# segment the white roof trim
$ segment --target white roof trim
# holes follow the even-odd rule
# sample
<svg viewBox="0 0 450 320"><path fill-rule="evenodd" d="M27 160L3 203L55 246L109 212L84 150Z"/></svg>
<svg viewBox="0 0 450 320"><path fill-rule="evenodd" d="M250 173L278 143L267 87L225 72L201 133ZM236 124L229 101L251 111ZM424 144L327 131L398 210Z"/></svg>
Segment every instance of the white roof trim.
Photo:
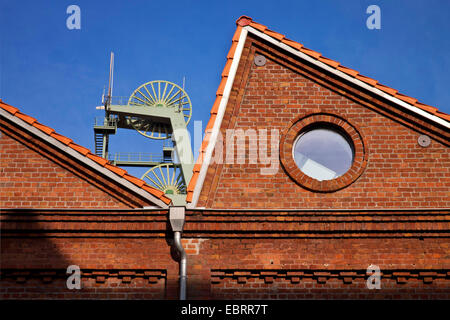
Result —
<svg viewBox="0 0 450 320"><path fill-rule="evenodd" d="M222 98L219 105L218 111L211 134L209 143L206 149L205 157L202 163L199 174L193 193L192 202L187 204L187 208L195 208L202 189L207 170L211 161L212 155L220 129L223 118L235 77L240 60L246 38L247 38L247 30L243 28L240 35L228 76L225 86Z"/></svg>
<svg viewBox="0 0 450 320"><path fill-rule="evenodd" d="M250 26L247 26L243 28L253 34L289 52L321 68L357 85L382 97L393 102L402 107L414 112L447 128L450 128L450 122L431 114L386 93L381 90L371 86L362 81L352 77L339 70L333 68L324 63L317 60L269 36Z"/></svg>
<svg viewBox="0 0 450 320"><path fill-rule="evenodd" d="M84 156L73 149L54 138L48 135L17 117L12 115L8 112L0 108L0 115L11 121L49 143L58 149L99 172L105 176L119 183L124 187L150 201L162 208L169 208L164 202L153 195L131 183L127 180L115 174L109 170L103 167L94 161Z"/></svg>

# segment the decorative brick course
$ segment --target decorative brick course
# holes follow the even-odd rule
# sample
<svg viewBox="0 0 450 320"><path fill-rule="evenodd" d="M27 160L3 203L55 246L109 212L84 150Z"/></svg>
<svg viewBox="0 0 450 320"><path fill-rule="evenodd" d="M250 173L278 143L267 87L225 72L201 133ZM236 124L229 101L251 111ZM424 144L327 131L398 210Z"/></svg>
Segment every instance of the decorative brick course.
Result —
<svg viewBox="0 0 450 320"><path fill-rule="evenodd" d="M68 289L66 283L69 274L66 274L66 269L48 269L44 270L34 269L13 270L3 269L0 273L0 297L3 299L19 299L23 298L30 299L165 299L166 289L166 270L81 270L81 289Z"/></svg>

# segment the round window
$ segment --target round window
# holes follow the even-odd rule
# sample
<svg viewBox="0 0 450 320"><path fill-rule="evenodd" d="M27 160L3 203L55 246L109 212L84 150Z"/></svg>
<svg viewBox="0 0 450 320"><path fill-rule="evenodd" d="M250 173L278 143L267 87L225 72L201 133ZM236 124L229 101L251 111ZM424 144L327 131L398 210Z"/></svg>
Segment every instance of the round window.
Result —
<svg viewBox="0 0 450 320"><path fill-rule="evenodd" d="M293 156L296 164L303 173L310 177L320 181L327 180L331 180L339 177L346 173L352 166L354 158L354 146L350 139L348 138L339 131L332 128L318 127L301 133L293 144Z"/></svg>

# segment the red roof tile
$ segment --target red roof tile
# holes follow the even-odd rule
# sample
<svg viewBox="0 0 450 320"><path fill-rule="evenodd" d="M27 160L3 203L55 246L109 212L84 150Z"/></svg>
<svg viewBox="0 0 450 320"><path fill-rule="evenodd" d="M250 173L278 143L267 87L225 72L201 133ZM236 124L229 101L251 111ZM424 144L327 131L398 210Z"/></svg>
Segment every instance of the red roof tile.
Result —
<svg viewBox="0 0 450 320"><path fill-rule="evenodd" d="M424 110L430 113L435 114L438 110L437 108L423 104L419 102L417 102L416 105L420 105L419 107Z"/></svg>
<svg viewBox="0 0 450 320"><path fill-rule="evenodd" d="M397 92L396 97L404 101L414 105L414 104L419 101L418 100L414 98L398 93Z"/></svg>
<svg viewBox="0 0 450 320"><path fill-rule="evenodd" d="M85 156L90 153L90 150L77 144L73 143L71 143L70 146L73 150L74 149ZM42 129L41 131L43 131Z"/></svg>
<svg viewBox="0 0 450 320"><path fill-rule="evenodd" d="M322 57L321 56L318 60L324 63L333 67L334 68L338 68L336 67L340 66L340 63L336 61L326 58Z"/></svg>
<svg viewBox="0 0 450 320"><path fill-rule="evenodd" d="M214 114L212 114L209 121L208 122L207 126L206 127L206 131L211 130L212 130L216 117L216 115Z"/></svg>
<svg viewBox="0 0 450 320"><path fill-rule="evenodd" d="M319 59L321 56L321 54L319 53L304 47L303 47L299 50L302 52L306 54L315 58L315 59Z"/></svg>
<svg viewBox="0 0 450 320"><path fill-rule="evenodd" d="M140 187L144 186L146 184L145 181L135 177L128 174L125 174L123 177L134 184Z"/></svg>
<svg viewBox="0 0 450 320"><path fill-rule="evenodd" d="M56 139L64 144L68 145L73 142L72 141L71 139L59 134L55 132L54 132L50 134L50 136Z"/></svg>
<svg viewBox="0 0 450 320"><path fill-rule="evenodd" d="M41 131L42 131L48 135L49 135L55 132L55 130L47 126L41 124L37 122L33 124L34 126L35 127L39 129Z"/></svg>
<svg viewBox="0 0 450 320"><path fill-rule="evenodd" d="M223 95L224 89L226 84L227 78L227 76L224 76L221 81L218 89L216 94L219 95Z"/></svg>
<svg viewBox="0 0 450 320"><path fill-rule="evenodd" d="M251 22L252 24L252 18L251 18L247 16L241 16L236 22L236 24L242 27L249 25Z"/></svg>
<svg viewBox="0 0 450 320"><path fill-rule="evenodd" d="M271 31L269 30L265 30L265 33L270 36L276 39L281 41L281 40L285 38L285 36L276 32Z"/></svg>
<svg viewBox="0 0 450 320"><path fill-rule="evenodd" d="M193 198L193 191L189 192L188 193L186 198L186 202L188 203L191 203ZM194 186L196 185L194 184L193 184ZM192 179L191 180L192 182Z"/></svg>
<svg viewBox="0 0 450 320"><path fill-rule="evenodd" d="M442 112L441 111L437 111L436 110L435 115L444 119L448 121L450 121L450 115Z"/></svg>
<svg viewBox="0 0 450 320"><path fill-rule="evenodd" d="M105 166L108 162L109 161L105 159L94 154L90 153L91 154L87 154L87 157L92 160L101 165L101 166Z"/></svg>
<svg viewBox="0 0 450 320"><path fill-rule="evenodd" d="M379 83L375 86L375 87L391 95L395 96L395 94L399 91L392 88L386 86Z"/></svg>
<svg viewBox="0 0 450 320"><path fill-rule="evenodd" d="M161 199L164 203L169 204L171 203L171 200L169 198L165 197L164 192L163 192L160 190L154 188L147 185L143 185L141 188L157 197Z"/></svg>
<svg viewBox="0 0 450 320"><path fill-rule="evenodd" d="M111 165L108 162L106 165L105 163L105 168L109 170L114 172L115 173L120 176L125 176L123 175L127 174L127 171L119 167Z"/></svg>
<svg viewBox="0 0 450 320"><path fill-rule="evenodd" d="M227 55L227 59L233 59L234 55L237 45L237 41L235 42L233 42Z"/></svg>
<svg viewBox="0 0 450 320"><path fill-rule="evenodd" d="M282 42L294 48L295 49L299 50L304 47L303 46L303 45L297 42L287 39L283 39Z"/></svg>
<svg viewBox="0 0 450 320"><path fill-rule="evenodd" d="M217 96L213 105L211 112L211 114L217 114L219 106L221 101L221 97L219 96Z"/></svg>
<svg viewBox="0 0 450 320"><path fill-rule="evenodd" d="M228 59L224 69L222 73L222 77L224 77L228 76L231 66L232 62L232 59Z"/></svg>
<svg viewBox="0 0 450 320"><path fill-rule="evenodd" d="M341 66L337 67L337 69L341 71L354 77L355 77L360 74L359 73L359 72L355 70Z"/></svg>
<svg viewBox="0 0 450 320"><path fill-rule="evenodd" d="M23 114L19 112L18 112L14 115L17 117L23 120L29 124L32 124L36 122L36 119L27 115Z"/></svg>
<svg viewBox="0 0 450 320"><path fill-rule="evenodd" d="M7 111L13 115L14 115L19 111L18 109L7 104L2 102L1 98L0 100L0 104L1 103L3 109Z"/></svg>
<svg viewBox="0 0 450 320"><path fill-rule="evenodd" d="M155 196L166 204L170 204L172 200L165 196L163 192L149 185L144 181L135 177L128 175L126 170L110 164L109 161L90 152L90 150L73 142L72 140L55 132L55 130L40 123L35 119L25 114L21 113L19 109L9 105L0 100L0 108L15 116L31 125L47 135L56 139L76 151L80 154L94 161L120 177L123 177L127 180L138 186L144 190Z"/></svg>
<svg viewBox="0 0 450 320"><path fill-rule="evenodd" d="M378 81L362 75L358 74L356 77L357 79L367 83L372 86L376 86L378 83Z"/></svg>
<svg viewBox="0 0 450 320"><path fill-rule="evenodd" d="M198 163L194 165L193 172L200 172L201 164L202 163Z"/></svg>
<svg viewBox="0 0 450 320"><path fill-rule="evenodd" d="M250 25L251 26L256 29L262 32L265 32L267 29L268 28L260 24L255 22L251 22Z"/></svg>

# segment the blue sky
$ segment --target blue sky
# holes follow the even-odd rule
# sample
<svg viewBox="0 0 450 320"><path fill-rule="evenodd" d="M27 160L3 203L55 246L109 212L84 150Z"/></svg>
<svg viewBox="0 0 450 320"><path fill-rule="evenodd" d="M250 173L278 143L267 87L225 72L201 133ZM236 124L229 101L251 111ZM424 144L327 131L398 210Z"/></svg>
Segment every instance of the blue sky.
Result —
<svg viewBox="0 0 450 320"><path fill-rule="evenodd" d="M450 24L449 19L450 1L375 0L365 1L335 0L297 1L229 1L100 1L70 0L0 1L0 98L82 145L93 149L93 118L103 114L94 108L99 105L103 88L108 83L109 51L115 52L115 72L114 95L129 96L140 84L152 80L168 80L180 84L186 76L186 89L193 103L193 120L201 120L206 125L235 28L235 20L242 15L248 15L257 21L322 54L419 100L450 114ZM137 134L129 133L113 138L110 151L152 151L151 143ZM366 7L376 3L381 9L381 30L369 30L366 26ZM81 8L81 30L70 30L66 28L67 8L72 3Z"/></svg>

